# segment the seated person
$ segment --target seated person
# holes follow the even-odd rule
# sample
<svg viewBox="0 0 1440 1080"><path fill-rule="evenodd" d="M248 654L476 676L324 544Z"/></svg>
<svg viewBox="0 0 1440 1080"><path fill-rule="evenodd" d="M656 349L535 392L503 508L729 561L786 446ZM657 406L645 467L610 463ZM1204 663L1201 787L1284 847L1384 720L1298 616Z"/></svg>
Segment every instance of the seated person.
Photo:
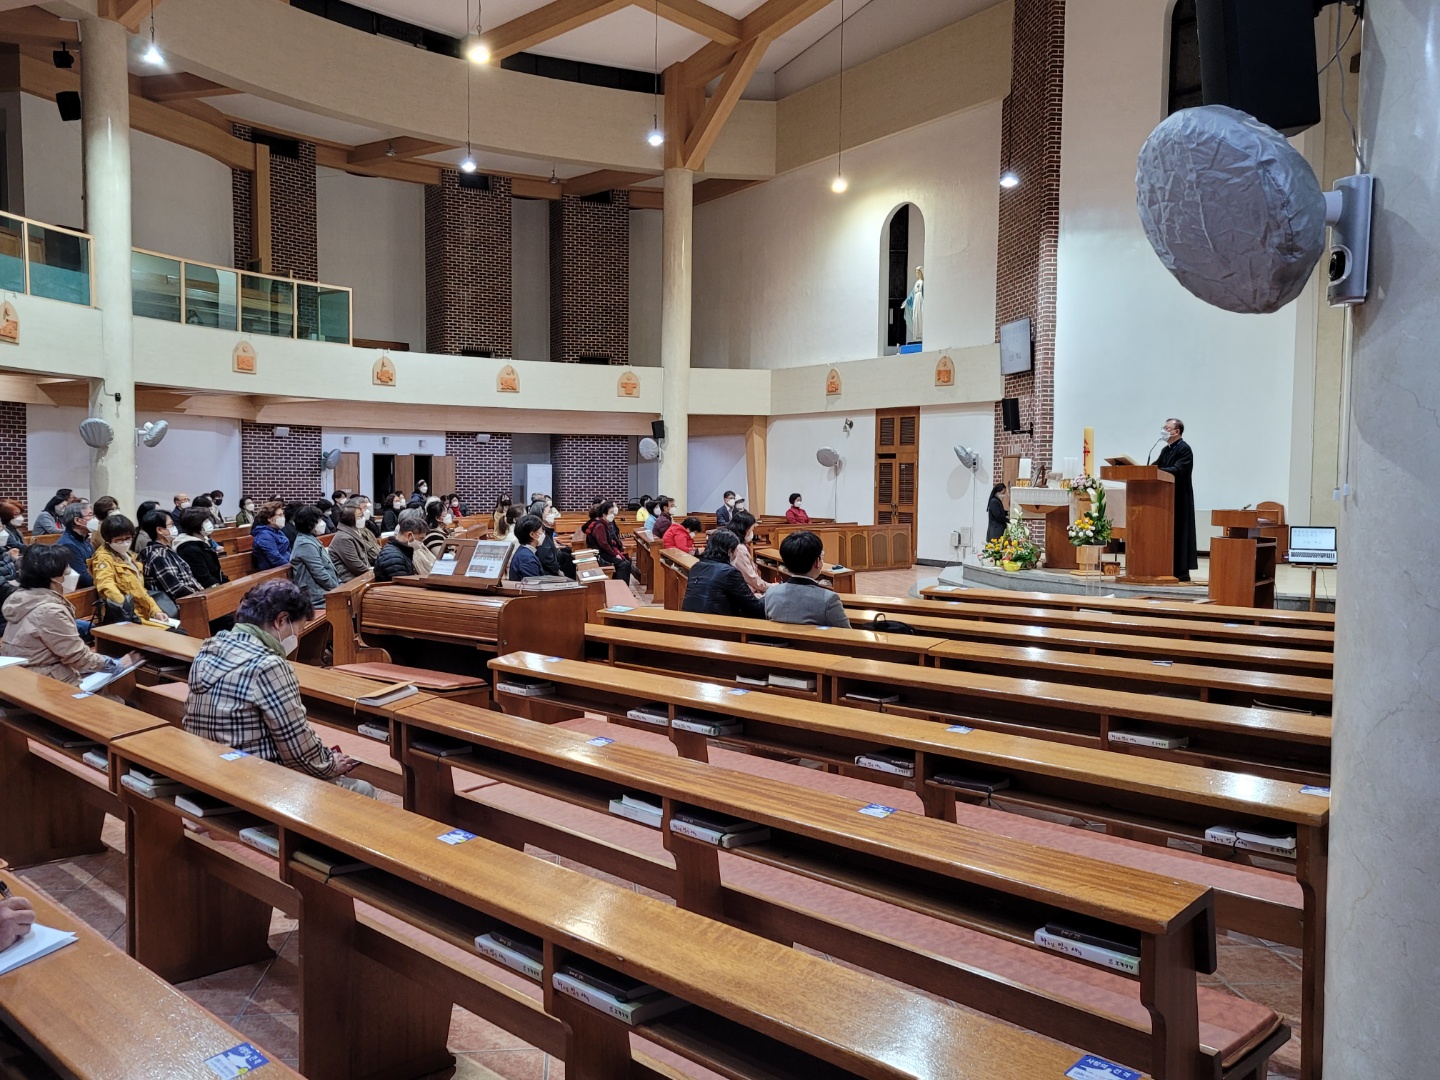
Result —
<svg viewBox="0 0 1440 1080"><path fill-rule="evenodd" d="M416 571L414 550L421 545L426 528L424 513L417 509L406 509L398 515L395 532L381 549L374 567L374 581L387 582L396 577L414 575Z"/></svg>
<svg viewBox="0 0 1440 1080"><path fill-rule="evenodd" d="M431 497L424 506L427 530L422 542L426 549L437 558L444 548L450 533L453 529L454 518L447 504L437 497Z"/></svg>
<svg viewBox="0 0 1440 1080"><path fill-rule="evenodd" d="M496 528L494 539L505 541L513 546L519 544L514 532L514 527L525 514L525 508L507 504L504 516Z"/></svg>
<svg viewBox="0 0 1440 1080"><path fill-rule="evenodd" d="M94 672L116 673L140 658L137 652L118 658L108 658L93 651L83 643L73 607L65 598L65 593L74 591L76 575L65 553L47 545L31 545L23 559L19 579L20 588L4 602L3 613L7 621L4 639L0 644L0 655L24 658L31 671L76 686L83 677Z"/></svg>
<svg viewBox="0 0 1440 1080"><path fill-rule="evenodd" d="M789 508L786 513L786 522L794 524L809 524L810 520L807 513L802 507L802 494L797 492L789 495Z"/></svg>
<svg viewBox="0 0 1440 1080"><path fill-rule="evenodd" d="M277 501L273 501L261 507L252 530L253 543L252 560L256 570L260 571L288 565L291 557L291 542L285 531L287 524L285 505Z"/></svg>
<svg viewBox="0 0 1440 1080"><path fill-rule="evenodd" d="M297 534L291 557L290 572L292 580L300 586L313 606L320 608L325 607L325 592L338 586L340 582L325 548L318 538L325 530L325 519L319 506L303 506L296 515Z"/></svg>
<svg viewBox="0 0 1440 1080"><path fill-rule="evenodd" d="M771 585L760 574L753 558L752 549L754 540L755 518L743 510L736 510L732 516L728 529L735 533L740 542L735 555L734 564L755 596L763 596Z"/></svg>
<svg viewBox="0 0 1440 1080"><path fill-rule="evenodd" d="M694 553L694 538L702 529L700 519L692 515L685 518L682 522L674 524L669 528L662 539L662 546L667 549L675 549L688 553Z"/></svg>
<svg viewBox="0 0 1440 1080"><path fill-rule="evenodd" d="M717 527L723 527L729 524L735 510L737 495L733 490L725 490L721 505L716 511Z"/></svg>
<svg viewBox="0 0 1440 1080"><path fill-rule="evenodd" d="M650 530L653 536L663 539L673 523L673 515L675 508L675 500L668 496L660 496L657 501L650 525Z"/></svg>
<svg viewBox="0 0 1440 1080"><path fill-rule="evenodd" d="M178 519L179 533L173 545L175 553L186 562L197 582L204 588L212 588L229 580L221 569L219 553L209 538L214 526L208 512L203 508L192 507L180 512Z"/></svg>
<svg viewBox="0 0 1440 1080"><path fill-rule="evenodd" d="M157 500L146 500L139 505L134 520L139 529L137 533L132 551L143 564L144 557L143 553L151 540L150 536L144 529L144 523L148 515L160 506Z"/></svg>
<svg viewBox="0 0 1440 1080"><path fill-rule="evenodd" d="M819 583L817 579L823 570L823 540L811 531L800 531L791 534L782 541L780 548L782 562L791 575L788 580L771 586L765 594L763 604L766 618L778 622L849 628L850 624L839 595Z"/></svg>
<svg viewBox="0 0 1440 1080"><path fill-rule="evenodd" d="M237 527L252 525L255 519L256 505L253 498L242 495L240 502L240 509L235 518L234 523Z"/></svg>
<svg viewBox="0 0 1440 1080"><path fill-rule="evenodd" d="M729 529L717 529L710 535L705 549L698 562L690 569L681 610L692 612L762 618L766 612L760 600L755 597L732 562L739 540Z"/></svg>
<svg viewBox="0 0 1440 1080"><path fill-rule="evenodd" d="M584 539L587 547L596 551L600 566L614 566L614 579L629 584L633 571L632 565L616 532L611 529L618 511L614 501L604 500L593 509L591 518L584 530Z"/></svg>
<svg viewBox="0 0 1440 1080"><path fill-rule="evenodd" d="M292 548L297 534L295 523L296 516L305 503L301 501L294 501L283 504L283 518L280 527Z"/></svg>
<svg viewBox="0 0 1440 1080"><path fill-rule="evenodd" d="M40 514L36 515L31 535L58 534L63 531L57 519L64 506L68 505L74 500L72 489L62 487L45 505Z"/></svg>
<svg viewBox="0 0 1440 1080"><path fill-rule="evenodd" d="M528 513L519 519L514 528L517 546L511 557L508 569L508 578L512 581L521 581L525 578L543 576L546 572L538 554L538 549L547 537L541 518Z"/></svg>
<svg viewBox="0 0 1440 1080"><path fill-rule="evenodd" d="M28 934L35 920L33 908L29 900L23 897L8 897L0 902L0 951L6 950Z"/></svg>
<svg viewBox="0 0 1440 1080"><path fill-rule="evenodd" d="M274 580L253 587L241 601L233 629L219 632L205 641L191 666L184 720L185 730L374 798L374 790L370 783L347 776L362 763L325 747L308 722L297 678L287 658L298 649L298 627L315 613L301 589L289 580Z"/></svg>
<svg viewBox="0 0 1440 1080"><path fill-rule="evenodd" d="M575 580L576 574L573 556L569 549L558 546L555 541L555 526L561 513L557 508L541 499L535 499L529 506L528 513L540 519L542 526L543 537L536 552L545 574L553 576L564 576Z"/></svg>
<svg viewBox="0 0 1440 1080"><path fill-rule="evenodd" d="M173 545L178 541L179 531L168 511L151 509L141 521L140 528L148 538L143 557L145 584L151 595L162 594L172 601L202 592L204 588L194 575L189 564L175 550Z"/></svg>
<svg viewBox="0 0 1440 1080"><path fill-rule="evenodd" d="M138 619L169 627L171 620L145 589L143 571L131 554L136 528L121 512L113 511L101 522L100 533L102 542L89 563L97 595L97 612L104 606L101 622L123 621L120 611L128 607Z"/></svg>
<svg viewBox="0 0 1440 1080"><path fill-rule="evenodd" d="M94 518L89 502L82 501L67 504L60 512L59 519L62 535L54 544L55 548L65 554L71 567L76 571L78 580L75 588L91 588L94 582L89 570L88 564L94 553L90 524Z"/></svg>
<svg viewBox="0 0 1440 1080"><path fill-rule="evenodd" d="M328 556L339 581L344 583L362 575L372 569L380 552L380 546L370 531L362 525L366 504L361 499L352 499L338 509L339 526L328 550Z"/></svg>
<svg viewBox="0 0 1440 1080"><path fill-rule="evenodd" d="M25 525L25 516L18 503L12 500L0 500L0 549L11 556L14 568L18 570L19 563L27 547L23 537L22 530Z"/></svg>

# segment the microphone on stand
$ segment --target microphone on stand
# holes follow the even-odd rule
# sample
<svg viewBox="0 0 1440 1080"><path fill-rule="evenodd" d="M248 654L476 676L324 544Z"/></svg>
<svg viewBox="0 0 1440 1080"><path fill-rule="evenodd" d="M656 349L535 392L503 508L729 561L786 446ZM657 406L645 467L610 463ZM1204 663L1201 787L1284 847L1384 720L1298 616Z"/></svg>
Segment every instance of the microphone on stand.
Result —
<svg viewBox="0 0 1440 1080"><path fill-rule="evenodd" d="M1150 449L1147 455L1146 465L1148 466L1151 461L1151 457L1155 448L1160 442L1165 440L1167 436L1163 435L1157 439Z"/></svg>

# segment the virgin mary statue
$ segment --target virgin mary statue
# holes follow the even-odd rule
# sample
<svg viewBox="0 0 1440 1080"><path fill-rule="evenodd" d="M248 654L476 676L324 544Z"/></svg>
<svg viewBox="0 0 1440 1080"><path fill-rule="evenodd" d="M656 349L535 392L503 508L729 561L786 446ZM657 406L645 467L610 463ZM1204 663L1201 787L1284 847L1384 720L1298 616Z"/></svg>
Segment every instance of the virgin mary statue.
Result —
<svg viewBox="0 0 1440 1080"><path fill-rule="evenodd" d="M906 343L915 343L923 341L923 317L924 283L923 268L917 266L915 271L916 279L912 290L904 302L904 316L906 324Z"/></svg>

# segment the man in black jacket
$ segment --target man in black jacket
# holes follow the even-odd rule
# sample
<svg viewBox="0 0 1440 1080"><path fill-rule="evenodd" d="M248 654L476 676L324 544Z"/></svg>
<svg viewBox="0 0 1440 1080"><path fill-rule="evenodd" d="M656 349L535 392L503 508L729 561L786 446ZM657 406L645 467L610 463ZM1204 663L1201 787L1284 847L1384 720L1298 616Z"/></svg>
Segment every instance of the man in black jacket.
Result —
<svg viewBox="0 0 1440 1080"><path fill-rule="evenodd" d="M374 568L374 581L387 582L396 577L415 574L413 549L421 543L427 529L424 513L418 510L408 509L401 512L398 519L395 534L381 549Z"/></svg>
<svg viewBox="0 0 1440 1080"><path fill-rule="evenodd" d="M1180 419L1170 418L1165 422L1163 431L1167 444L1162 450L1156 462L1158 468L1174 475L1174 574L1182 582L1190 581L1190 571L1198 567L1198 546L1192 481L1193 452L1183 438L1184 424Z"/></svg>

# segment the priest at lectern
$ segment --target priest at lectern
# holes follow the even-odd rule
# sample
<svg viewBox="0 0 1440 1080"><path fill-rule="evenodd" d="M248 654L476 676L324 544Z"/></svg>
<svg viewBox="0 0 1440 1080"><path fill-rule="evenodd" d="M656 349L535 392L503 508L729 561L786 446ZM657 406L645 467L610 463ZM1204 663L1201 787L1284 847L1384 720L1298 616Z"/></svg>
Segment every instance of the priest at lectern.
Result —
<svg viewBox="0 0 1440 1080"><path fill-rule="evenodd" d="M1174 474L1174 576L1184 583L1190 581L1190 572L1198 567L1197 537L1192 480L1193 464L1193 452L1182 437L1184 430L1184 422L1171 417L1164 423L1163 434L1167 444L1162 450L1156 462L1158 469Z"/></svg>

